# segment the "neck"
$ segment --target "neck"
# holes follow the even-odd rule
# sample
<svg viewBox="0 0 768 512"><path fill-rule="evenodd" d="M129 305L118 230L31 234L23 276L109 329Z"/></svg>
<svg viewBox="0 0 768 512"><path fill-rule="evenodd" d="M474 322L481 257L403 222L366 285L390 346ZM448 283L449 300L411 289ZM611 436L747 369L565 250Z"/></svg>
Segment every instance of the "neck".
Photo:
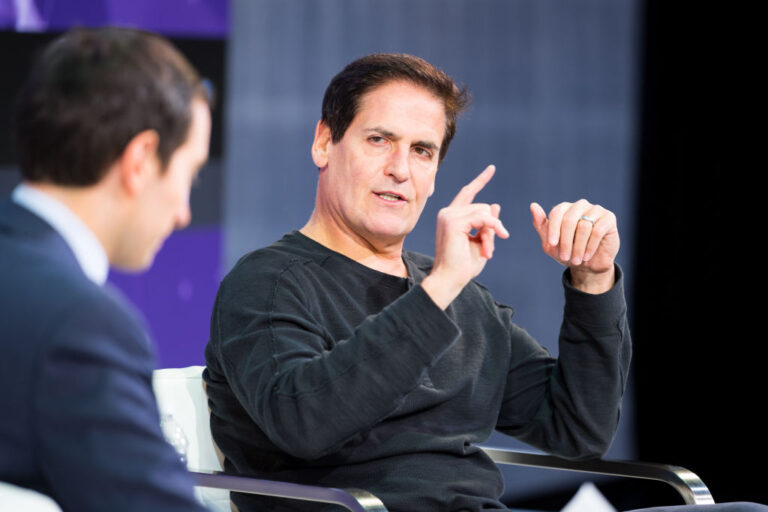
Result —
<svg viewBox="0 0 768 512"><path fill-rule="evenodd" d="M321 214L316 208L307 224L300 229L301 233L324 246L374 270L396 276L403 277L408 277L407 269L402 259L404 237L394 240L381 240L370 234L356 232L347 226Z"/></svg>

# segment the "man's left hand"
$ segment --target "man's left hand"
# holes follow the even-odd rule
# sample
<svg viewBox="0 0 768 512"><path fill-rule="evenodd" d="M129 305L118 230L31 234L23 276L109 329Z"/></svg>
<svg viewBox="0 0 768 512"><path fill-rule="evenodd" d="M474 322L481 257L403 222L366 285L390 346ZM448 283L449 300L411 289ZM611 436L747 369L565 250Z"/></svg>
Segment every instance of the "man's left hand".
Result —
<svg viewBox="0 0 768 512"><path fill-rule="evenodd" d="M573 287L589 293L601 293L610 289L614 283L614 261L620 246L616 217L612 212L598 205L594 205L584 199L573 203L563 202L554 207L548 216L538 202L530 205L534 227L540 236L544 252L560 263L570 268Z"/></svg>

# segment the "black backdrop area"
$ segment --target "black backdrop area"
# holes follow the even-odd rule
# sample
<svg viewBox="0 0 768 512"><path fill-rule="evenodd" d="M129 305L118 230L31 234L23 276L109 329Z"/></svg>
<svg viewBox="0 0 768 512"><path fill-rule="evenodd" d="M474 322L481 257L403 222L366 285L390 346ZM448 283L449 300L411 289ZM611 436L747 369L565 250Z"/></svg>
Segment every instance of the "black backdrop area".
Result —
<svg viewBox="0 0 768 512"><path fill-rule="evenodd" d="M768 486L764 479L766 470L760 466L767 453L766 444L763 313L760 257L765 203L757 178L759 142L761 121L749 123L760 92L753 89L758 47L750 41L749 21L757 14L719 4L648 1L645 10L645 45L643 99L640 144L634 311L635 375L640 459L677 463L699 473L718 501L749 500L768 504Z"/></svg>

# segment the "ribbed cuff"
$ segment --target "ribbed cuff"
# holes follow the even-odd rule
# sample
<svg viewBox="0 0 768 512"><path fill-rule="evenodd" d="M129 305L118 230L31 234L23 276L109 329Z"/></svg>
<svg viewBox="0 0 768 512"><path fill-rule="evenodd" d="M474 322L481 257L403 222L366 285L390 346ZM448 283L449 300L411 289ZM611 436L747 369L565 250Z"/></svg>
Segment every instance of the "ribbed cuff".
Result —
<svg viewBox="0 0 768 512"><path fill-rule="evenodd" d="M578 322L593 325L613 323L625 313L626 307L623 282L623 273L619 265L615 263L615 283L611 289L601 294L590 294L577 289L571 283L570 269L566 269L563 275L563 282L565 298L565 314L570 317L578 319Z"/></svg>

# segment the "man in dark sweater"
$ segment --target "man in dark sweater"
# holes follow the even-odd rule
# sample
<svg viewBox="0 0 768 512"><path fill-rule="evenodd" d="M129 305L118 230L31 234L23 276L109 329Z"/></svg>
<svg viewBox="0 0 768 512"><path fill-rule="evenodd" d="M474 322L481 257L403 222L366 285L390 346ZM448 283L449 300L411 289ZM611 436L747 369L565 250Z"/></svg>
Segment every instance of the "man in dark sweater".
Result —
<svg viewBox="0 0 768 512"><path fill-rule="evenodd" d="M507 510L498 500L504 484L494 463L475 446L497 429L547 451L570 458L598 457L608 449L617 424L631 353L621 270L613 263L620 243L614 214L585 200L557 205L548 215L535 203L531 205L532 219L546 253L567 267L563 279L566 301L557 360L512 321L512 309L496 302L487 289L473 281L493 254L495 237L509 236L499 218L499 205L474 203L475 196L494 175L492 165L466 186L438 216L435 259L403 250L404 237L413 229L434 186L435 174L455 131L456 118L468 99L449 77L421 59L408 55L376 54L352 62L333 79L326 92L311 153L320 172L315 209L307 225L267 247L244 256L222 282L214 307L204 375L210 399L212 435L226 457L225 470L271 479L370 490L392 511L425 512ZM239 511L326 510L322 506L233 493Z"/></svg>

